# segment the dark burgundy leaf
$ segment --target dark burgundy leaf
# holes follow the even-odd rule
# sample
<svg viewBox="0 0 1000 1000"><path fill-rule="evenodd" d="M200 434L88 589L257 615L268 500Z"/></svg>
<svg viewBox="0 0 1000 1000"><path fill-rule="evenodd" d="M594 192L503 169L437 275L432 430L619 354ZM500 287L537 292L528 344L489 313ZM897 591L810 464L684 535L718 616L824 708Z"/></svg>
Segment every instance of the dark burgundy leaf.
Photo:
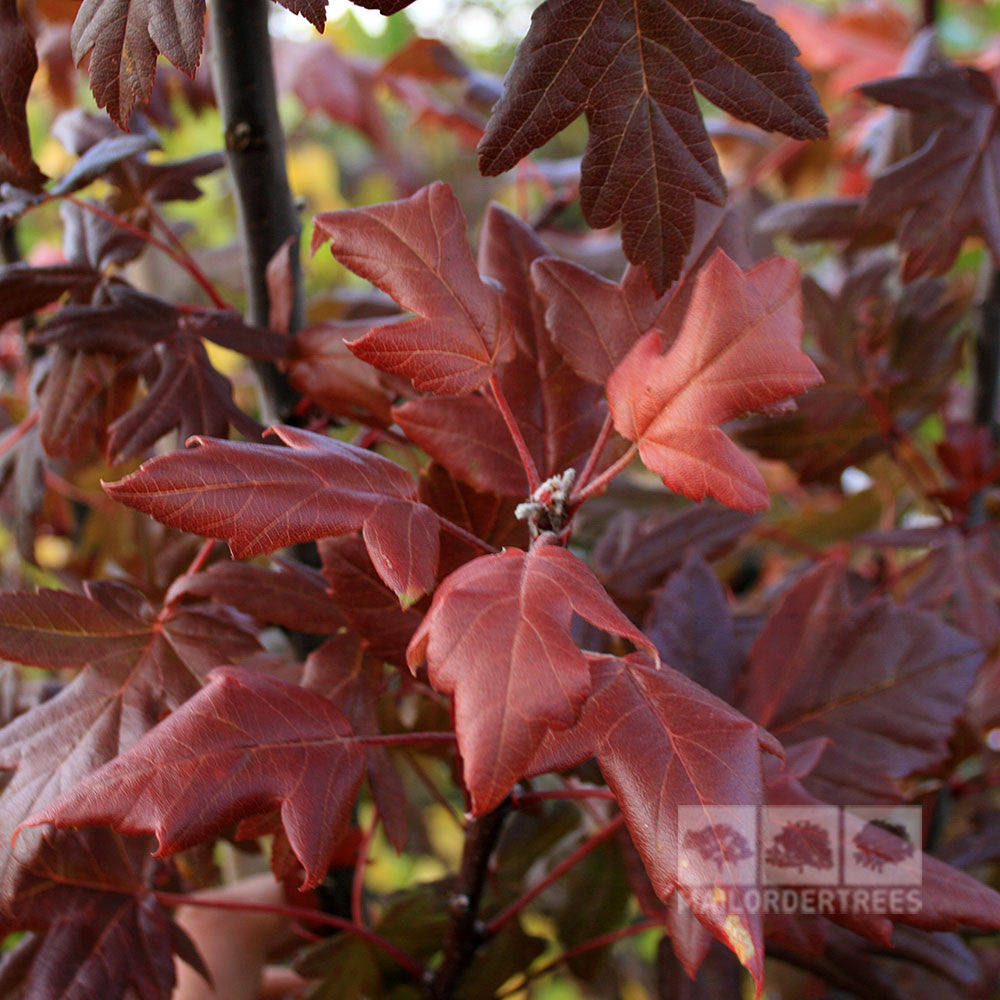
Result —
<svg viewBox="0 0 1000 1000"><path fill-rule="evenodd" d="M322 32L325 26L327 15L326 11L328 0L278 0L279 3L293 13L301 15L311 22L318 31Z"/></svg>
<svg viewBox="0 0 1000 1000"><path fill-rule="evenodd" d="M0 323L32 314L69 292L90 290L101 277L95 269L83 264L68 263L34 267L26 263L16 263L4 266L0 271Z"/></svg>
<svg viewBox="0 0 1000 1000"><path fill-rule="evenodd" d="M111 168L136 155L159 147L159 142L155 137L139 133L128 135L112 135L102 139L87 150L70 170L52 189L51 194L56 195L69 194L87 185L104 174ZM103 0L106 4L117 0Z"/></svg>
<svg viewBox="0 0 1000 1000"><path fill-rule="evenodd" d="M306 872L305 888L320 883L347 828L364 767L364 756L345 717L328 700L312 692L265 675L233 669L213 670L207 686L130 748L31 817L30 824L53 823L62 826L109 824L125 833L155 832L161 854L170 854L199 842L237 820L280 805L282 822L292 847Z"/></svg>
<svg viewBox="0 0 1000 1000"><path fill-rule="evenodd" d="M962 338L953 333L964 308L962 298L941 281L923 278L895 291L890 282L891 263L881 258L852 269L834 294L808 279L803 283L806 328L814 358L825 381L799 401L796 412L747 420L739 434L740 442L768 457L788 461L805 482L835 480L846 466L860 463L890 446L886 425L889 418L907 434L939 406L962 359Z"/></svg>
<svg viewBox="0 0 1000 1000"><path fill-rule="evenodd" d="M947 743L983 656L978 644L926 614L878 600L851 607L844 567L832 559L806 574L775 609L753 647L744 677L744 692L738 704L753 718L788 744L825 736L832 741L807 781L808 787L831 801L847 803L892 801L899 796L896 781L936 765L947 754Z"/></svg>
<svg viewBox="0 0 1000 1000"><path fill-rule="evenodd" d="M593 552L593 565L598 578L618 598L632 604L643 599L645 595L681 566L689 550L696 551L708 559L717 558L732 548L754 521L747 514L709 503L679 511L643 516L633 510L625 510L616 515L598 541Z"/></svg>
<svg viewBox="0 0 1000 1000"><path fill-rule="evenodd" d="M16 0L4 0L0 6L0 95L0 151L18 172L28 171L33 165L25 104L32 81L38 66L34 38L18 15Z"/></svg>
<svg viewBox="0 0 1000 1000"><path fill-rule="evenodd" d="M379 577L361 539L349 535L337 538L320 540L319 546L324 575L330 584L334 602L372 655L401 667L405 667L407 646L423 616L413 608L401 608L399 600Z"/></svg>
<svg viewBox="0 0 1000 1000"><path fill-rule="evenodd" d="M302 678L303 686L322 695L336 705L348 719L355 733L363 736L378 733L377 700L383 689L383 666L365 652L357 635L342 633L329 639L307 657ZM405 788L388 752L384 747L370 746L363 748L368 778L379 815L390 841L401 852L407 840L408 824Z"/></svg>
<svg viewBox="0 0 1000 1000"><path fill-rule="evenodd" d="M394 394L386 384L390 380L369 364L354 356L344 341L353 341L373 328L373 320L330 321L309 326L297 332L294 341L293 356L289 364L289 379L295 389L331 414L371 425L389 427L393 422L391 408Z"/></svg>
<svg viewBox="0 0 1000 1000"><path fill-rule="evenodd" d="M213 367L201 340L181 328L154 348L159 369L142 401L116 420L109 428L108 453L115 464L143 455L158 440L170 430L177 429L181 442L199 433L224 438L231 424L251 439L259 436L260 426L233 403L231 383Z"/></svg>
<svg viewBox="0 0 1000 1000"><path fill-rule="evenodd" d="M180 578L181 588L171 590L171 596L176 597L181 593L197 595L237 609L264 623L279 625L290 630L319 634L334 633L344 625L344 620L331 599L321 574L299 563L278 560L273 570L238 562L217 563L203 573Z"/></svg>
<svg viewBox="0 0 1000 1000"><path fill-rule="evenodd" d="M22 832L13 855L8 849L14 827L31 813L134 743L168 711L173 710L200 689L205 673L218 664L238 661L261 651L255 636L246 625L219 609L191 607L157 610L124 584L105 581L91 584L87 595L50 591L2 595L0 602L0 653L6 658L49 668L84 668L57 696L16 719L0 732L0 769L14 770L0 798L0 895L9 900L14 878L41 843L39 831Z"/></svg>
<svg viewBox="0 0 1000 1000"><path fill-rule="evenodd" d="M125 128L131 111L137 102L145 102L151 95L157 55L161 53L172 63L191 77L195 74L201 54L204 34L205 0L84 0L73 24L71 39L73 58L78 64L89 52L91 89L99 107L105 108L120 127Z"/></svg>
<svg viewBox="0 0 1000 1000"><path fill-rule="evenodd" d="M865 201L864 218L880 223L901 216L899 244L905 255L903 273L905 281L926 274L942 274L952 266L967 235L981 235L1000 266L1000 207L996 195L996 178L1000 170L1000 105L991 77L975 67L945 65L925 74L867 84L860 89L870 97L899 108L918 111L929 125L938 126L918 150L877 175Z"/></svg>
<svg viewBox="0 0 1000 1000"><path fill-rule="evenodd" d="M89 830L47 836L38 859L25 875L9 908L0 917L0 937L19 929L29 932L14 952L6 954L0 968L0 989L2 995L26 1000L123 1000L132 996L141 1000L170 1000L176 980L173 953L197 959L192 944L148 890L150 839L124 838L105 830Z"/></svg>
<svg viewBox="0 0 1000 1000"><path fill-rule="evenodd" d="M681 567L653 597L652 606L643 630L657 647L664 662L724 700L731 700L743 659L741 647L734 632L727 594L716 575L698 552L692 549Z"/></svg>
<svg viewBox="0 0 1000 1000"><path fill-rule="evenodd" d="M646 264L655 287L662 292L679 274L693 237L695 198L721 203L726 189L692 88L726 111L759 126L803 139L821 136L827 124L790 40L768 17L741 0L708 0L699 4L661 0L598 0L584 5L572 0L547 0L534 13L530 32L521 44L480 148L480 170L490 175L506 171L585 112L592 132L583 163L581 201L589 225L600 229L622 220L625 252L631 262Z"/></svg>

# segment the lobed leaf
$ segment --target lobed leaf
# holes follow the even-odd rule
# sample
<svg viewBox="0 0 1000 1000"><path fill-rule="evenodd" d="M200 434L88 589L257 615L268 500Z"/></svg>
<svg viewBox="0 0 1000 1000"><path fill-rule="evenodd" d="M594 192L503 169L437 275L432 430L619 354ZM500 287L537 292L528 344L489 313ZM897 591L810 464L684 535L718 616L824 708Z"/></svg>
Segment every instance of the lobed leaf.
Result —
<svg viewBox="0 0 1000 1000"><path fill-rule="evenodd" d="M495 286L481 280L468 246L466 220L457 199L446 184L436 181L407 199L363 208L321 213L315 219L313 250L330 240L332 253L339 262L392 296L404 308L417 314L417 319L374 327L363 337L349 344L355 355L385 371L405 375L418 389L443 394L462 394L474 391L489 380L497 363L512 356L512 345Z"/></svg>
<svg viewBox="0 0 1000 1000"><path fill-rule="evenodd" d="M591 137L582 163L581 200L585 218L594 229L622 222L625 254L634 264L645 264L656 289L662 292L679 274L693 237L695 198L721 204L726 188L692 88L735 117L802 139L822 136L827 125L805 73L795 61L796 47L767 15L739 0L548 0L533 13L531 28L518 51L480 147L480 170L491 175L504 172L586 112Z"/></svg>
<svg viewBox="0 0 1000 1000"><path fill-rule="evenodd" d="M124 129L135 103L147 101L152 91L157 55L161 53L172 63L190 76L194 75L200 58L204 36L205 0L83 0L72 27L71 42L74 61L79 64L89 52L91 87L98 106L107 109L109 115Z"/></svg>
<svg viewBox="0 0 1000 1000"><path fill-rule="evenodd" d="M325 875L331 859L350 822L351 809L364 772L364 756L345 717L328 700L312 692L265 675L234 669L220 669L209 674L208 685L129 749L33 815L26 825L52 823L62 827L104 823L126 833L156 833L160 855L171 854L200 842L236 821L280 805L282 822L291 845L307 873L303 888L316 886Z"/></svg>
<svg viewBox="0 0 1000 1000"><path fill-rule="evenodd" d="M514 549L473 560L452 573L436 590L432 605L410 642L406 660L412 670L427 661L430 680L436 689L454 696L454 714L464 776L477 815L493 809L523 775L549 729L567 729L576 721L591 689L587 659L572 639L570 628L573 611L597 627L622 636L652 652L651 644L614 605L587 566L570 552L555 545L539 545L528 553Z"/></svg>
<svg viewBox="0 0 1000 1000"><path fill-rule="evenodd" d="M745 273L719 249L700 273L681 331L664 356L659 332L655 328L638 341L607 382L607 393L616 431L637 444L642 461L673 490L697 501L709 495L738 510L765 510L769 501L764 481L750 459L724 434L719 425L749 410L777 403L823 380L815 366L799 348L802 331L798 268L791 261L772 257Z"/></svg>
<svg viewBox="0 0 1000 1000"><path fill-rule="evenodd" d="M382 456L324 436L288 427L277 427L272 430L289 448L195 438L198 448L153 459L118 483L104 485L110 496L169 525L197 534L228 540L235 559L267 552L298 542L345 534L367 526L364 538L381 577L406 601L411 602L433 586L438 556L436 516L416 499L417 485L404 469ZM403 544L386 525L407 524L413 527Z"/></svg>

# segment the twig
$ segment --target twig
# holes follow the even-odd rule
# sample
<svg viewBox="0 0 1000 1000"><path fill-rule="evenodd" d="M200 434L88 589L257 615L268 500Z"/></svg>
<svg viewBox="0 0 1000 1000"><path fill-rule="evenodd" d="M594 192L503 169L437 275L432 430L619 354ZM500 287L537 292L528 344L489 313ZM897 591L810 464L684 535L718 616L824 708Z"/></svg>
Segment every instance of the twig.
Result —
<svg viewBox="0 0 1000 1000"><path fill-rule="evenodd" d="M40 417L40 411L36 409L27 416L2 439L0 439L0 457L8 452L21 440L26 436L36 424Z"/></svg>
<svg viewBox="0 0 1000 1000"><path fill-rule="evenodd" d="M225 135L226 156L236 194L248 300L247 318L254 324L268 326L270 309L266 275L267 263L291 235L296 238L292 251L296 251L300 227L286 172L284 139L278 113L268 22L271 5L267 0L213 0L209 7L213 39L213 71ZM272 363L257 361L254 366L264 391L264 423L288 422L299 399L283 374ZM300 266L297 252L291 252L293 300L288 333L293 333L301 326L304 309Z"/></svg>
<svg viewBox="0 0 1000 1000"><path fill-rule="evenodd" d="M456 524L444 516L439 515L440 527L444 530L456 537L461 539L488 554L496 554L498 550L492 545L461 526Z"/></svg>
<svg viewBox="0 0 1000 1000"><path fill-rule="evenodd" d="M975 344L975 377L972 419L974 423L989 428L994 442L998 439L997 411L1000 392L1000 269L992 269L987 293L979 308L979 324ZM968 523L972 524L981 523L984 518L984 507L982 490L970 499Z"/></svg>
<svg viewBox="0 0 1000 1000"><path fill-rule="evenodd" d="M590 800L594 799L609 800L615 800L615 794L608 788L587 785L556 789L551 789L519 793L515 791L512 795L512 801L513 807L518 809L546 801L557 800Z"/></svg>
<svg viewBox="0 0 1000 1000"><path fill-rule="evenodd" d="M366 926L367 922L365 917L363 897L364 879L372 845L379 820L378 810L373 810L372 817L358 850L353 874L351 892L351 916L355 924L359 926Z"/></svg>
<svg viewBox="0 0 1000 1000"><path fill-rule="evenodd" d="M606 469L599 475L591 480L584 488L575 490L571 498L571 507L574 511L587 499L599 493L621 472L630 465L638 453L638 447L634 444L613 464Z"/></svg>
<svg viewBox="0 0 1000 1000"><path fill-rule="evenodd" d="M495 375L490 378L489 384L504 421L512 438L528 479L529 489L529 495L535 493L541 482L536 465L506 398L497 376Z"/></svg>
<svg viewBox="0 0 1000 1000"><path fill-rule="evenodd" d="M603 934L568 949L538 968L530 970L519 980L495 996L497 1000L502 1000L522 991L528 983L545 975L560 965L581 954L609 945L651 929L664 927L660 921L648 919L621 929Z"/></svg>
<svg viewBox="0 0 1000 1000"><path fill-rule="evenodd" d="M624 816L621 813L590 836L534 886L487 923L486 932L488 936L492 936L513 919L537 897L594 849L614 834L624 824Z"/></svg>
<svg viewBox="0 0 1000 1000"><path fill-rule="evenodd" d="M424 966L397 946L377 933L346 919L319 911L284 905L260 904L232 900L212 899L154 890L152 894L164 906L193 906L243 912L258 912L287 917L305 924L322 924L353 935L373 945L392 958L418 981L422 981L427 973Z"/></svg>
<svg viewBox="0 0 1000 1000"><path fill-rule="evenodd" d="M107 221L119 229L137 237L164 253L189 274L192 278L206 293L216 308L228 310L234 308L219 293L212 283L201 270L187 251L182 254L165 242L149 232L95 203L69 195L52 197L61 197L79 208Z"/></svg>
<svg viewBox="0 0 1000 1000"><path fill-rule="evenodd" d="M450 1000L463 974L486 935L478 916L490 859L499 837L503 822L510 808L510 800L505 800L500 806L483 816L474 819L468 824L456 890L449 899L450 921L445 939L443 959L433 976L424 981L424 992L428 1000Z"/></svg>
<svg viewBox="0 0 1000 1000"><path fill-rule="evenodd" d="M425 744L442 743L453 744L457 741L455 734L451 732L432 732L422 732L366 735L356 737L356 742L364 746L379 746L383 747L396 746L409 746Z"/></svg>
<svg viewBox="0 0 1000 1000"><path fill-rule="evenodd" d="M576 482L576 492L580 492L587 486L601 458L613 428L613 421L610 411L606 416L597 439L589 455L585 465Z"/></svg>

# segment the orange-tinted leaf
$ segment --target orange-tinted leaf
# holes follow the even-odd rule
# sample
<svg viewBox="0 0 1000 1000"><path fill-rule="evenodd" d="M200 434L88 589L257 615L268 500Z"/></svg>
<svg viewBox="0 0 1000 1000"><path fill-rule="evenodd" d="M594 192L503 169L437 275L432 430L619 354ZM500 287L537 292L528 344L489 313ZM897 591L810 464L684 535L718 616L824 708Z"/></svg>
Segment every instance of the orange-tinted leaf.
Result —
<svg viewBox="0 0 1000 1000"><path fill-rule="evenodd" d="M643 462L673 490L698 501L709 495L736 509L759 510L768 507L767 488L753 463L725 434L719 425L745 412L777 403L821 381L817 368L799 348L802 330L798 267L783 258L770 258L744 274L720 249L701 271L679 337L664 356L659 333L655 329L640 339L609 379L607 391L616 430L638 445Z"/></svg>

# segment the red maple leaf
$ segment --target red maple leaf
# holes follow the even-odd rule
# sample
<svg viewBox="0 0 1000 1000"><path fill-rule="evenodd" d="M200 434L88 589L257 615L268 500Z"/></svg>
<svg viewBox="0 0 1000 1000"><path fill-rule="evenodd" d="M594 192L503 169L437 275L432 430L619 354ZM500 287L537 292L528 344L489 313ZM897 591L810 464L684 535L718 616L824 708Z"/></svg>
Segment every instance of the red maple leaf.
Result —
<svg viewBox="0 0 1000 1000"><path fill-rule="evenodd" d="M171 606L156 610L138 593L121 583L101 581L88 584L86 594L51 591L3 594L0 600L0 654L8 659L52 669L84 668L58 695L7 725L0 736L0 769L12 771L0 799L0 894L8 899L13 879L41 844L36 830L22 836L12 853L8 847L14 826L76 782L134 744L164 713L177 708L200 689L207 671L223 662L235 662L261 651L255 636L242 622L216 608Z"/></svg>
<svg viewBox="0 0 1000 1000"><path fill-rule="evenodd" d="M597 627L626 638L652 652L652 646L611 601L588 567L565 548L542 544L527 553L515 549L473 560L450 575L437 589L432 606L411 641L406 659L413 670L426 660L431 683L440 691L454 695L454 712L465 781L476 813L484 813L495 807L522 776L549 729L564 729L575 723L591 688L587 659L569 634L573 611Z"/></svg>
<svg viewBox="0 0 1000 1000"><path fill-rule="evenodd" d="M720 249L700 273L681 331L667 353L663 355L660 333L655 328L638 341L608 380L607 393L616 431L637 444L642 461L674 491L699 501L709 495L734 508L753 511L767 508L769 498L763 479L750 459L717 426L746 412L782 401L823 380L813 363L799 348L802 330L798 267L786 259L770 258L744 274Z"/></svg>
<svg viewBox="0 0 1000 1000"><path fill-rule="evenodd" d="M434 586L439 548L437 514L417 500L417 484L403 468L379 455L327 437L289 427L277 427L272 430L289 448L195 438L198 448L153 459L135 473L104 488L111 496L172 526L206 536L227 539L236 559L270 551L298 542L349 533L362 527L367 548L381 577L405 603L411 603Z"/></svg>
<svg viewBox="0 0 1000 1000"><path fill-rule="evenodd" d="M364 755L345 716L323 696L266 675L232 668L212 671L207 686L130 748L29 818L25 825L51 823L62 827L105 824L127 833L156 833L160 855L171 854L206 839L237 820L280 806L282 822L290 843L307 874L303 888L316 886L323 878L340 841L349 827L351 809L364 772Z"/></svg>
<svg viewBox="0 0 1000 1000"><path fill-rule="evenodd" d="M401 323L379 325L349 345L356 356L385 371L406 375L418 389L445 394L472 392L487 382L499 361L509 359L513 348L496 287L480 277L468 245L467 226L463 210L448 185L437 181L404 200L367 207L319 214L314 221L313 250L328 241L337 260L393 297L404 308L418 314L418 318Z"/></svg>

